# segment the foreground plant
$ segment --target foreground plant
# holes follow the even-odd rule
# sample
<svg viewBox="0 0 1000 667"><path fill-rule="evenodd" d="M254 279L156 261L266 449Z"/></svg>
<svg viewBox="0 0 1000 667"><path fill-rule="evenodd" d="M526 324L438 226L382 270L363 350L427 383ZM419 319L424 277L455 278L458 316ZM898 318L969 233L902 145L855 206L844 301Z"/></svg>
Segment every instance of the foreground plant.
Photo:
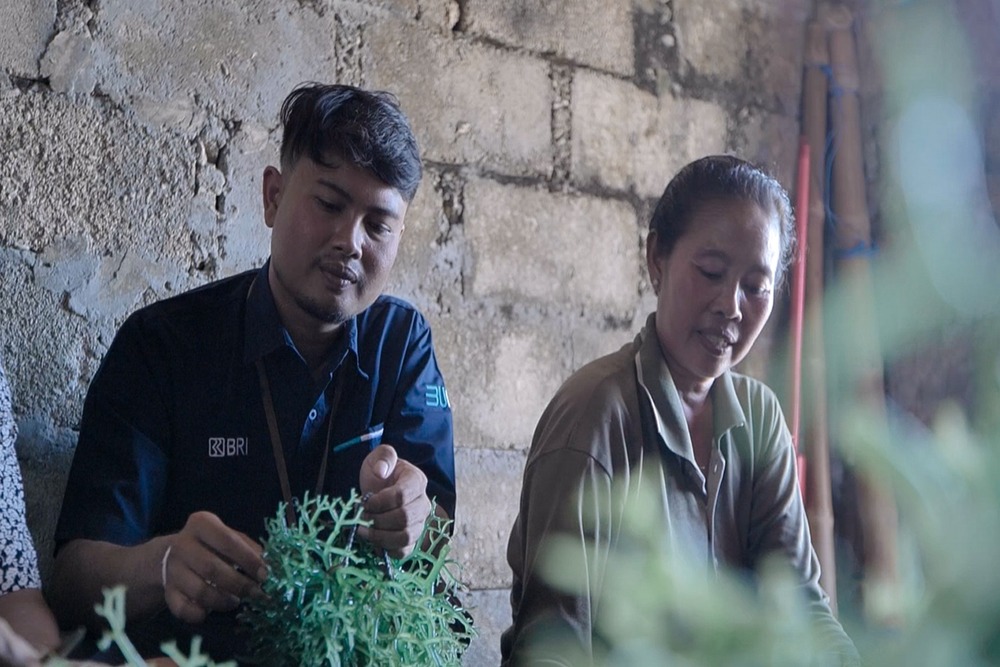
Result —
<svg viewBox="0 0 1000 667"><path fill-rule="evenodd" d="M454 598L460 587L448 569L448 523L432 514L415 549L407 558L396 560L354 537L358 527L370 524L361 518L363 509L361 499L355 493L348 499L332 499L325 496L307 497L298 507L296 524L288 527L283 505L268 522L263 551L271 573L263 587L265 596L250 601L239 617L250 634L250 647L256 661L268 665L350 666L359 665L459 665L463 650L475 633L470 618Z"/></svg>
<svg viewBox="0 0 1000 667"><path fill-rule="evenodd" d="M753 581L733 571L710 572L704 563L648 528L660 520L655 485L646 481L637 484L634 498L614 501L614 506L627 506L620 535L602 563L600 548L589 540L585 554L577 540L554 536L543 555L542 574L552 587L572 595L582 595L593 580L594 563L603 565L602 598L595 615L593 646L584 648L575 634L542 629L534 636L528 662L615 667L666 665L684 667L834 667L842 664L835 640L813 622L796 576L780 558L765 559Z"/></svg>
<svg viewBox="0 0 1000 667"><path fill-rule="evenodd" d="M122 654L128 667L147 667L148 663L143 659L125 632L126 618L125 606L126 589L123 585L103 590L104 599L102 603L95 605L95 612L107 621L109 627L98 642L98 646L103 652L115 644ZM201 636L196 636L192 640L189 654L184 654L174 641L165 642L160 649L179 667L238 667L235 662L214 663L209 656L201 652ZM54 657L45 661L45 667L66 667L77 664L58 657Z"/></svg>

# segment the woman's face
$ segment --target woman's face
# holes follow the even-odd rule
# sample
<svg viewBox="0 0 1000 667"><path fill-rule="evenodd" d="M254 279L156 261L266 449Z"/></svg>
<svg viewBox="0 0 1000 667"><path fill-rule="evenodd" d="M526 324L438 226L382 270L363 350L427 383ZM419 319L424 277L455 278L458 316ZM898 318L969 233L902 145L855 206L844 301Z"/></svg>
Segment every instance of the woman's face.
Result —
<svg viewBox="0 0 1000 667"><path fill-rule="evenodd" d="M686 232L677 241L669 255L656 255L656 232L651 232L647 241L647 262L652 283L657 291L656 330L669 369L679 389L706 389L711 382L744 358L759 335L772 310L774 282L780 254L779 220L750 200L709 200L695 208Z"/></svg>

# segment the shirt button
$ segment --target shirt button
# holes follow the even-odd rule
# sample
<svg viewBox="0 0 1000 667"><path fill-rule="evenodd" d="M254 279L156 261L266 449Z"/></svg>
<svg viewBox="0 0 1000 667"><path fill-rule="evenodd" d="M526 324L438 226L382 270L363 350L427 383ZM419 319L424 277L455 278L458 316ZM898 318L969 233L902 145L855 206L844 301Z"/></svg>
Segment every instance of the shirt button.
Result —
<svg viewBox="0 0 1000 667"><path fill-rule="evenodd" d="M312 409L309 414L309 419L311 420L315 420L317 416L317 411L314 409Z"/></svg>

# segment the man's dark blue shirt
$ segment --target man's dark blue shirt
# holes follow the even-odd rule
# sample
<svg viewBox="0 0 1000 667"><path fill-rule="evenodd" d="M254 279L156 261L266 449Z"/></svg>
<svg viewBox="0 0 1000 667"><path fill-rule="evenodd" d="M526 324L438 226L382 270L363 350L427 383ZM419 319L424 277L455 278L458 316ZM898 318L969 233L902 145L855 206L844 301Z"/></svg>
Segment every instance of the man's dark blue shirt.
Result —
<svg viewBox="0 0 1000 667"><path fill-rule="evenodd" d="M454 517L455 493L452 421L446 390L435 357L428 325L416 309L400 299L384 296L344 326L321 379L316 380L280 322L267 279L265 267L222 280L136 311L121 327L87 393L79 439L56 532L57 545L80 538L131 546L181 529L193 511L210 511L225 523L259 541L264 533L264 520L275 515L282 496L255 363L263 358L270 386L292 493L298 499L315 489L327 436L329 414L337 382L344 384L334 416L323 492L344 497L357 487L361 461L380 441L394 446L401 457L419 467L428 477L428 495ZM204 624L186 627L165 611L145 627L128 629L146 650L175 637L183 648L187 634L203 634L205 648L217 661L241 652L232 614L211 614Z"/></svg>

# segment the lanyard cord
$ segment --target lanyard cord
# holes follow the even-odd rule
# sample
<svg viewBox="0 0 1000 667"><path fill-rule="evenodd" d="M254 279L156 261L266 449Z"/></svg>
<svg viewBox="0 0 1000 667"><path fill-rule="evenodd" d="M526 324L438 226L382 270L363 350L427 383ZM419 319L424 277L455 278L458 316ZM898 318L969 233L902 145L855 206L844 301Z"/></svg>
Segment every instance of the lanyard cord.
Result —
<svg viewBox="0 0 1000 667"><path fill-rule="evenodd" d="M295 523L295 513L284 455L273 402L266 370L262 358L257 358L256 366L261 388L261 393L271 439L274 457L282 493L285 503L286 524L290 527ZM315 490L316 495L320 495L325 480L334 415L339 405L342 392L342 374L338 373L333 397L329 412L328 423L323 455L317 479Z"/></svg>

